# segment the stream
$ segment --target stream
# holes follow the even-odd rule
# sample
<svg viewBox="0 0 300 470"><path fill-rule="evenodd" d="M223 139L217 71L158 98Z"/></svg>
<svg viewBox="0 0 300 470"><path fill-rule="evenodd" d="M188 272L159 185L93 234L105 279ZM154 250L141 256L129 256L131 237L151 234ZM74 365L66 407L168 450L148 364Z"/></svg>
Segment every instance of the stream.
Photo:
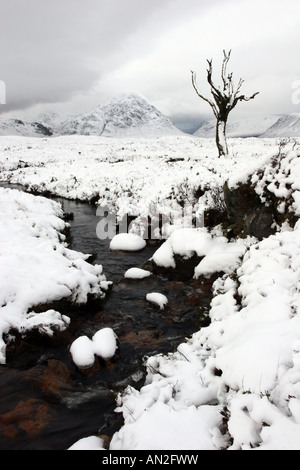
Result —
<svg viewBox="0 0 300 470"><path fill-rule="evenodd" d="M207 314L211 298L211 280L206 283L194 280L189 274L167 272L155 273L143 280L126 279L122 276L130 267L142 267L158 247L150 244L138 252L110 252L108 240L99 240L96 234L96 227L99 221L95 205L53 197L62 204L65 213L73 213L73 219L69 221L71 228L71 239L70 248L85 253L94 253L94 263L102 265L106 279L113 282L113 287L101 304L92 304L73 312L63 312L71 317L71 324L67 330L51 338L35 334L17 340L7 351L7 364L0 367L1 394L0 399L0 450L65 450L79 439L92 435L100 435L108 447L110 438L122 425L122 416L116 412L116 395L130 385L138 389L145 383L145 358L154 354L173 352L182 341L208 322ZM112 327L119 339L117 355L110 361L106 362L99 358L91 369L80 370L73 364L69 351L72 341L81 335L91 336L102 327ZM162 311L145 300L146 294L152 291L161 292L168 297L169 305ZM21 187L1 184L7 187Z"/></svg>

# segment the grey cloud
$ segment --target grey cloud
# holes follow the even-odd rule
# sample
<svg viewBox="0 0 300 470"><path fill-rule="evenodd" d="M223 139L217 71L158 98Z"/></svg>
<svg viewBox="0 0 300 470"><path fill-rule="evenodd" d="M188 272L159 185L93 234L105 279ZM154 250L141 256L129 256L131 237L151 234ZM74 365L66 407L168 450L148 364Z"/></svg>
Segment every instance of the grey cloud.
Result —
<svg viewBox="0 0 300 470"><path fill-rule="evenodd" d="M101 76L102 72L128 58L128 51L122 49L127 39L155 9L160 8L167 2L156 0L138 2L134 0L121 1L111 0L54 0L50 2L42 0L0 0L0 15L2 22L0 33L0 41L2 46L0 76L7 86L7 105L2 111L23 108L39 102L56 102L68 100L75 94L90 89Z"/></svg>

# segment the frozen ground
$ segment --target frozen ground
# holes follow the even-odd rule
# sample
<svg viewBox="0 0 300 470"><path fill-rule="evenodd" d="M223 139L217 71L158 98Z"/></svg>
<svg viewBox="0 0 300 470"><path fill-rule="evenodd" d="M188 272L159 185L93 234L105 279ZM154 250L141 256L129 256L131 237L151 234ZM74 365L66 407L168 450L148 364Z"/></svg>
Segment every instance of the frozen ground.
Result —
<svg viewBox="0 0 300 470"><path fill-rule="evenodd" d="M139 391L129 386L118 398L116 411L123 414L125 424L112 438L110 449L198 450L239 449L300 449L300 222L293 229L285 222L273 235L259 242L255 237L228 241L218 227L210 232L205 228L173 230L181 225L171 227L172 234L153 256L157 264L172 268L176 254L190 258L195 251L204 257L195 269L195 278L221 270L225 273L215 281L210 309L211 323L181 344L175 352L148 358L146 383ZM178 214L183 208L195 215L207 207L222 204L221 187L226 180L232 186L251 175L256 192L263 200L265 188L281 200L279 211L300 214L300 147L295 141L280 149L276 139L234 139L229 141L231 157L218 159L214 142L190 137L179 137L142 140L121 140L73 137L49 139L11 138L6 137L0 140L1 179L28 185L31 189L48 190L61 195L83 199L98 198L98 203L109 206L120 216L131 210L142 217L162 209ZM77 449L103 449L102 440L92 437L71 446ZM7 211L7 237L12 231L18 240L17 223L11 211ZM15 194L6 190L5 194L11 194L13 207L17 203ZM27 220L31 231L33 215L29 213ZM12 264L12 271L16 276L17 264ZM51 211L45 222L51 220Z"/></svg>
<svg viewBox="0 0 300 470"><path fill-rule="evenodd" d="M278 139L229 139L231 158L218 158L214 140L197 138L190 136L177 136L148 139L115 139L87 136L69 136L43 139L19 137L2 137L0 141L0 180L23 184L33 191L47 191L63 197L84 200L97 200L101 206L108 206L109 210L121 218L125 215L139 215L142 220L162 213L172 225L181 224L183 212L187 219L193 214L200 218L205 207L216 204L222 184L232 174L245 178L278 151ZM198 200L202 192L206 193ZM166 232L169 226L165 222Z"/></svg>

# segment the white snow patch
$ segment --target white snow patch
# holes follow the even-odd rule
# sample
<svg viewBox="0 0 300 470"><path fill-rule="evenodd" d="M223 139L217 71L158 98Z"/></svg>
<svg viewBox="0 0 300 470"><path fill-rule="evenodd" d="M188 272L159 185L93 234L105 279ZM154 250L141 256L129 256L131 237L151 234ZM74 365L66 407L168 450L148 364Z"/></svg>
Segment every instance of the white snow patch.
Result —
<svg viewBox="0 0 300 470"><path fill-rule="evenodd" d="M150 276L151 274L151 272L150 271L139 268L132 267L134 268L130 268L125 272L124 276L125 278L134 279L143 279Z"/></svg>
<svg viewBox="0 0 300 470"><path fill-rule="evenodd" d="M156 292L151 292L146 295L146 300L149 301L149 302L159 306L161 308L159 309L164 309L165 307L168 303L168 298L163 294Z"/></svg>
<svg viewBox="0 0 300 470"><path fill-rule="evenodd" d="M132 251L138 251L143 249L146 245L146 241L138 235L130 233L121 233L119 234L114 236L110 243L110 250Z"/></svg>

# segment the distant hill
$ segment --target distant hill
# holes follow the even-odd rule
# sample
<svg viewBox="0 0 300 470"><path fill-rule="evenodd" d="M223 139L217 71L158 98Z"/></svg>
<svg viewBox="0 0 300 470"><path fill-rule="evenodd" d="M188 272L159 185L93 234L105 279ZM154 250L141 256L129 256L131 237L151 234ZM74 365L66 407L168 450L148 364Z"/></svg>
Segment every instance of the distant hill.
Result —
<svg viewBox="0 0 300 470"><path fill-rule="evenodd" d="M269 116L261 118L241 119L242 120L231 121L229 120L227 124L227 129L226 133L227 137L256 137L260 136L264 133L272 126L278 121L278 115L276 116ZM204 121L198 129L193 135L198 137L209 138L214 138L216 130L216 119Z"/></svg>
<svg viewBox="0 0 300 470"><path fill-rule="evenodd" d="M38 122L34 122L30 123L17 119L10 119L6 120L0 119L0 135L24 136L35 137L52 136L53 133L51 129Z"/></svg>
<svg viewBox="0 0 300 470"><path fill-rule="evenodd" d="M300 137L300 113L293 113L293 114L281 116L279 120L266 130L262 135L262 137Z"/></svg>

